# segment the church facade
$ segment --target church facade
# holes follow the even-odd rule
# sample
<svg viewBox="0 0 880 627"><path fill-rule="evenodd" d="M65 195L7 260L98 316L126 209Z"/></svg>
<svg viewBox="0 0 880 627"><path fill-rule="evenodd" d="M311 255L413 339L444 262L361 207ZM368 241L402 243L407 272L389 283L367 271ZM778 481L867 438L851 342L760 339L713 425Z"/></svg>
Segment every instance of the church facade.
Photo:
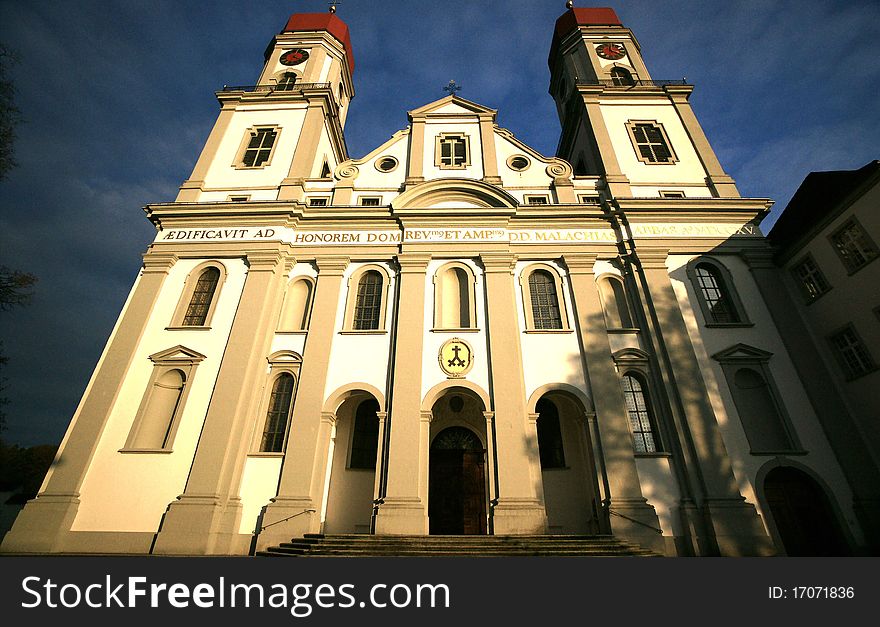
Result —
<svg viewBox="0 0 880 627"><path fill-rule="evenodd" d="M220 113L194 169L175 201L145 207L157 234L38 497L27 504L3 542L2 551L185 554L247 554L307 533L438 534L611 534L667 555L796 555L815 547L833 554L859 553L876 545L879 500L876 461L853 468L828 430L847 428L819 417L765 297L779 281L770 249L757 226L772 202L743 197L718 161L689 104L691 84L653 79L641 58L639 44L611 9L569 9L556 23L550 55L551 89L563 127L556 157L543 156L496 124L496 111L453 94L408 112L408 125L363 157L349 157L342 132L355 91L353 50L348 28L336 14L295 14L269 46L257 84L218 91Z"/></svg>

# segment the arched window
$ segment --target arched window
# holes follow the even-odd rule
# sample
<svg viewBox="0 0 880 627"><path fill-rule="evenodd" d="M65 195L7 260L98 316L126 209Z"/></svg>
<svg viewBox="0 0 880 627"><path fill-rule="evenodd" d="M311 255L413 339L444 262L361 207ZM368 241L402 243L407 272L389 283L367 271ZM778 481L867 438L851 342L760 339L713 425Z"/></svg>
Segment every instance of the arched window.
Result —
<svg viewBox="0 0 880 627"><path fill-rule="evenodd" d="M300 331L308 329L310 315L313 286L311 279L302 277L292 281L288 286L285 296L278 327L278 331Z"/></svg>
<svg viewBox="0 0 880 627"><path fill-rule="evenodd" d="M289 426L295 380L292 374L282 373L275 380L269 400L267 414L260 447L260 452L283 452L286 436Z"/></svg>
<svg viewBox="0 0 880 627"><path fill-rule="evenodd" d="M554 402L542 397L536 404L536 410L539 415L537 422L537 431L541 468L565 468L565 461L563 443L558 410Z"/></svg>
<svg viewBox="0 0 880 627"><path fill-rule="evenodd" d="M635 328L628 305L623 282L616 277L605 276L599 279L599 288L605 314L607 327L612 329L629 328Z"/></svg>
<svg viewBox="0 0 880 627"><path fill-rule="evenodd" d="M620 67L616 67L612 69L610 73L612 84L616 86L632 86L636 84L631 74L627 69Z"/></svg>
<svg viewBox="0 0 880 627"><path fill-rule="evenodd" d="M358 469L375 469L378 445L379 425L377 414L380 404L374 399L369 399L360 403L356 409L351 442L351 448L349 460L349 468Z"/></svg>
<svg viewBox="0 0 880 627"><path fill-rule="evenodd" d="M343 333L385 333L385 321L388 295L392 285L392 277L386 268L380 264L369 264L356 267L348 278L345 315L343 326Z"/></svg>
<svg viewBox="0 0 880 627"><path fill-rule="evenodd" d="M540 269L530 272L528 281L533 328L539 330L563 328L561 311L556 286L556 282L550 272Z"/></svg>
<svg viewBox="0 0 880 627"><path fill-rule="evenodd" d="M462 329L475 328L474 293L474 278L471 270L462 264L457 263L444 266L439 269L434 277L435 289L435 326L440 329Z"/></svg>
<svg viewBox="0 0 880 627"><path fill-rule="evenodd" d="M130 448L139 449L164 449L169 446L171 430L180 402L186 379L184 373L178 369L173 369L165 372L155 380L150 391L148 400L136 432L130 444Z"/></svg>
<svg viewBox="0 0 880 627"><path fill-rule="evenodd" d="M353 329L358 330L375 330L379 329L382 301L383 282L381 274L374 270L369 270L362 275L358 281L353 321Z"/></svg>
<svg viewBox="0 0 880 627"><path fill-rule="evenodd" d="M753 453L760 452L790 451L793 447L776 404L770 387L761 372L752 367L741 367L736 370L733 376L734 400Z"/></svg>
<svg viewBox="0 0 880 627"><path fill-rule="evenodd" d="M704 257L691 262L688 266L688 272L707 324L749 324L746 316L735 290L729 272L719 263Z"/></svg>
<svg viewBox="0 0 880 627"><path fill-rule="evenodd" d="M644 384L640 377L633 374L625 374L622 379L622 386L634 442L634 449L636 453L653 453L661 449L656 431L654 418L644 390Z"/></svg>
<svg viewBox="0 0 880 627"><path fill-rule="evenodd" d="M128 437L122 450L170 452L180 422L189 388L194 377L196 368L206 356L180 345L150 355L149 359L153 362L153 369L143 397L132 424Z"/></svg>
<svg viewBox="0 0 880 627"><path fill-rule="evenodd" d="M278 79L276 87L277 90L285 91L292 90L297 80L297 75L292 72L286 72Z"/></svg>
<svg viewBox="0 0 880 627"><path fill-rule="evenodd" d="M183 326L205 326L220 277L220 272L216 267L210 266L201 272L191 296L183 321Z"/></svg>

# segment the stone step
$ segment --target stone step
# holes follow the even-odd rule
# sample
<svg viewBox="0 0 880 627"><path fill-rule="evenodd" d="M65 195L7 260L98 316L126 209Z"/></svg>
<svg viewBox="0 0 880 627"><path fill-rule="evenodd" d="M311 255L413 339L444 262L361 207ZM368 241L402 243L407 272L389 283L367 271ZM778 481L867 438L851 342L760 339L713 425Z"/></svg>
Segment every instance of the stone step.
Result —
<svg viewBox="0 0 880 627"><path fill-rule="evenodd" d="M622 556L655 557L660 555L628 542L622 541L607 535L531 536L385 536L350 534L323 535L319 534L307 534L303 536L259 552L260 556L283 557L399 557L444 556L494 557L511 556Z"/></svg>

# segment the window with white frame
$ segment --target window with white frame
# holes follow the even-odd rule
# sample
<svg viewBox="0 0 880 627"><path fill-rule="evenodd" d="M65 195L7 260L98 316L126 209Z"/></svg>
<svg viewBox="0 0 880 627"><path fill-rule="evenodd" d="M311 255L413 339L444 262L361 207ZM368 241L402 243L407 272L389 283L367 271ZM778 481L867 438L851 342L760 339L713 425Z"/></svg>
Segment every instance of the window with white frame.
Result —
<svg viewBox="0 0 880 627"><path fill-rule="evenodd" d="M549 205L549 197L546 195L532 194L528 194L524 196L525 203L529 205Z"/></svg>
<svg viewBox="0 0 880 627"><path fill-rule="evenodd" d="M847 379L852 380L874 371L876 367L873 357L851 323L828 338Z"/></svg>
<svg viewBox="0 0 880 627"><path fill-rule="evenodd" d="M829 284L821 270L811 255L808 255L791 268L797 283L807 302L811 302L831 289Z"/></svg>
<svg viewBox="0 0 880 627"><path fill-rule="evenodd" d="M388 293L391 286L391 276L385 268L378 264L369 264L357 268L348 279L348 290L343 328L343 333L359 333L384 332Z"/></svg>
<svg viewBox="0 0 880 627"><path fill-rule="evenodd" d="M187 277L181 296L171 322L170 329L191 328L208 328L217 305L221 288L226 276L225 268L217 261L209 261L194 268Z"/></svg>
<svg viewBox="0 0 880 627"><path fill-rule="evenodd" d="M654 121L630 121L626 125L639 160L646 164L671 164L677 161L668 138L662 125Z"/></svg>
<svg viewBox="0 0 880 627"><path fill-rule="evenodd" d="M691 261L688 265L687 271L695 291L698 303L703 312L706 324L711 326L718 325L749 325L750 323L736 291L729 271L718 261L704 256Z"/></svg>
<svg viewBox="0 0 880 627"><path fill-rule="evenodd" d="M877 246L854 217L848 220L829 237L834 248L847 270L851 274L860 269L878 256Z"/></svg>
<svg viewBox="0 0 880 627"><path fill-rule="evenodd" d="M283 372L274 379L268 403L267 412L259 450L268 453L283 453L289 427L294 395L295 379L291 373Z"/></svg>
<svg viewBox="0 0 880 627"><path fill-rule="evenodd" d="M435 165L442 169L465 169L470 163L469 139L467 135L459 133L442 133L437 136L435 154Z"/></svg>
<svg viewBox="0 0 880 627"><path fill-rule="evenodd" d="M639 374L630 372L623 376L621 382L634 443L634 449L636 453L654 453L662 450L659 444L654 416L645 391L645 383Z"/></svg>
<svg viewBox="0 0 880 627"><path fill-rule="evenodd" d="M249 130L245 138L243 149L237 166L247 168L252 168L263 167L269 164L276 142L279 132L278 127L258 127Z"/></svg>
<svg viewBox="0 0 880 627"><path fill-rule="evenodd" d="M555 277L548 271L543 269L536 269L529 274L528 283L532 325L535 330L554 330L563 329L562 316Z"/></svg>

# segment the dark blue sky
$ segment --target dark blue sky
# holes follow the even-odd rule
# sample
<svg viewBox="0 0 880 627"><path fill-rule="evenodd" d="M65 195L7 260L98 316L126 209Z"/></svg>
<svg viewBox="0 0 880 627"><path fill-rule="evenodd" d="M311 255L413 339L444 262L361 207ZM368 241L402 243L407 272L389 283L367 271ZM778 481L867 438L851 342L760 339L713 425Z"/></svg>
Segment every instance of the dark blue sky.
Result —
<svg viewBox="0 0 880 627"><path fill-rule="evenodd" d="M0 41L19 52L21 63L13 70L22 122L15 151L20 165L0 186L0 263L35 273L41 279L30 307L0 314L0 331L10 363L3 374L8 380L8 440L27 445L60 442L140 266L140 257L154 234L141 209L147 203L174 200L178 185L188 177L219 109L213 92L226 84L253 84L260 72L264 48L292 12L326 11L324 1L260 1L40 2L0 1ZM696 88L691 101L713 147L744 196L768 197L778 201L771 222L808 171L858 168L878 156L880 141L880 3L875 1L623 1L610 4L637 36L654 79L687 78ZM361 156L406 124L406 111L446 95L441 88L452 78L464 87L461 96L499 110L499 123L544 154L554 155L560 129L548 88L547 55L555 20L565 9L563 0L495 2L345 0L338 13L350 26L356 61L355 96L345 130L351 156Z"/></svg>

